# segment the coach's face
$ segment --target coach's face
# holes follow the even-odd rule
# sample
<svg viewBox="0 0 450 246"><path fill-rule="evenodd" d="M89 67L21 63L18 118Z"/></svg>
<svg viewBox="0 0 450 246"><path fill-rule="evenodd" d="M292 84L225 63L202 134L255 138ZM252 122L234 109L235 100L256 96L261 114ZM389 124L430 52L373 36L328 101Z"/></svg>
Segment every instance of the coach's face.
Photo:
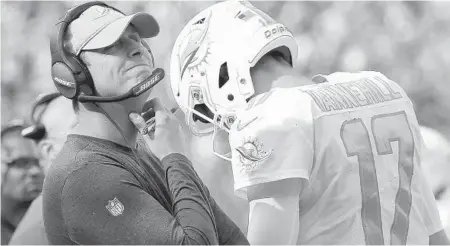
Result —
<svg viewBox="0 0 450 246"><path fill-rule="evenodd" d="M150 76L154 68L151 57L149 52L142 43L140 35L132 25L129 25L119 40L112 45L108 47L93 51L85 51L82 56L91 74L98 92L102 96L116 96L127 92L134 86L142 82ZM145 102L150 93L150 90L137 98L129 99L124 102L129 110L139 110Z"/></svg>

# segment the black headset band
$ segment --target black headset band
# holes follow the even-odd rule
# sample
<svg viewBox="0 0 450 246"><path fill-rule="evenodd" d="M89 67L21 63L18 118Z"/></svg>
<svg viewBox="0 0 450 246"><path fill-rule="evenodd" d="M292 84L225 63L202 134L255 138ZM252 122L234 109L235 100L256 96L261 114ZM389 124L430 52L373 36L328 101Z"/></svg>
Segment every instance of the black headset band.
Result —
<svg viewBox="0 0 450 246"><path fill-rule="evenodd" d="M123 12L101 1L92 1L94 2L89 2L79 5L68 11L61 21L57 24L61 23L61 27L59 28L58 37L59 48L64 52L65 52L64 47L64 36L70 23L79 17L82 13L88 9L93 6L102 6L113 9L114 10L123 14L125 14Z"/></svg>
<svg viewBox="0 0 450 246"><path fill-rule="evenodd" d="M62 25L59 28L57 40L58 48L61 52L64 63L69 63L65 57L67 53L66 52L64 45L64 36L70 23L80 16L83 12L90 8L90 7L99 5L101 6L110 7L110 6L103 2L99 1L95 1L93 2L89 2L79 5L68 11L61 21L58 24Z"/></svg>
<svg viewBox="0 0 450 246"><path fill-rule="evenodd" d="M50 45L52 61L52 78L57 88L62 94L64 96L71 99L76 99L80 92L84 92L90 95L90 94L95 93L95 87L88 69L78 56L67 51L65 47L64 38L69 25L85 11L93 6L102 6L116 10L123 14L124 13L101 1L93 1L78 5L68 10L64 16L59 20L51 39Z"/></svg>

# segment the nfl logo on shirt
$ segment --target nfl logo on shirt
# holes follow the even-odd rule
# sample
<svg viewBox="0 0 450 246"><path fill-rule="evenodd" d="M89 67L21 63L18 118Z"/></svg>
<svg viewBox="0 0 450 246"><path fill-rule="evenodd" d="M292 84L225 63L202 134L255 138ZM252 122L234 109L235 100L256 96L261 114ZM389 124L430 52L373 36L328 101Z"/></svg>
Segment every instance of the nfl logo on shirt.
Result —
<svg viewBox="0 0 450 246"><path fill-rule="evenodd" d="M117 216L122 214L124 210L124 207L122 203L115 197L113 200L109 200L107 205L105 206L110 213L114 216Z"/></svg>

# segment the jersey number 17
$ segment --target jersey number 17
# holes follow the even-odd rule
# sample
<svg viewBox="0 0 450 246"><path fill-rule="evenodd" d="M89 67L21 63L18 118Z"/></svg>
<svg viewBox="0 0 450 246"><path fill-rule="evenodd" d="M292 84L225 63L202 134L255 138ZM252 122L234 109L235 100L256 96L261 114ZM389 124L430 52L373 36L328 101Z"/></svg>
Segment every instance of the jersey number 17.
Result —
<svg viewBox="0 0 450 246"><path fill-rule="evenodd" d="M409 223L409 216L411 208L412 197L411 192L411 182L413 173L414 139L405 111L402 111L394 113L376 115L371 118L371 127L370 131L360 118L346 121L341 125L341 138L345 147L348 157L356 156L359 164L359 171L362 200L362 209L361 213L366 245L374 244L381 245L385 244L383 236L380 199L376 171L376 166L370 135L372 135L375 143L376 154L381 155L388 155L393 154L392 142L398 142L398 159L399 187L396 194L394 218L390 232L391 240L391 245L405 245L408 233Z"/></svg>

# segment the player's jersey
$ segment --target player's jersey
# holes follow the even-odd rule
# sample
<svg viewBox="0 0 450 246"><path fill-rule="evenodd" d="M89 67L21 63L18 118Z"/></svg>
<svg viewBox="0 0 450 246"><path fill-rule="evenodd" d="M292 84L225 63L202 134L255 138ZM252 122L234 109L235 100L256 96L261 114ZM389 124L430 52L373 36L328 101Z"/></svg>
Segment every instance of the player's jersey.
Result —
<svg viewBox="0 0 450 246"><path fill-rule="evenodd" d="M240 114L230 133L230 142L236 195L244 197L248 186L290 178L301 178L310 182L301 193L299 201L300 221L298 244L428 244L430 235L443 230L433 195L420 170L420 151L422 144L418 123L410 100L401 88L381 74L374 72L338 73L329 76L327 83L286 89L277 88L255 98L246 111Z"/></svg>

